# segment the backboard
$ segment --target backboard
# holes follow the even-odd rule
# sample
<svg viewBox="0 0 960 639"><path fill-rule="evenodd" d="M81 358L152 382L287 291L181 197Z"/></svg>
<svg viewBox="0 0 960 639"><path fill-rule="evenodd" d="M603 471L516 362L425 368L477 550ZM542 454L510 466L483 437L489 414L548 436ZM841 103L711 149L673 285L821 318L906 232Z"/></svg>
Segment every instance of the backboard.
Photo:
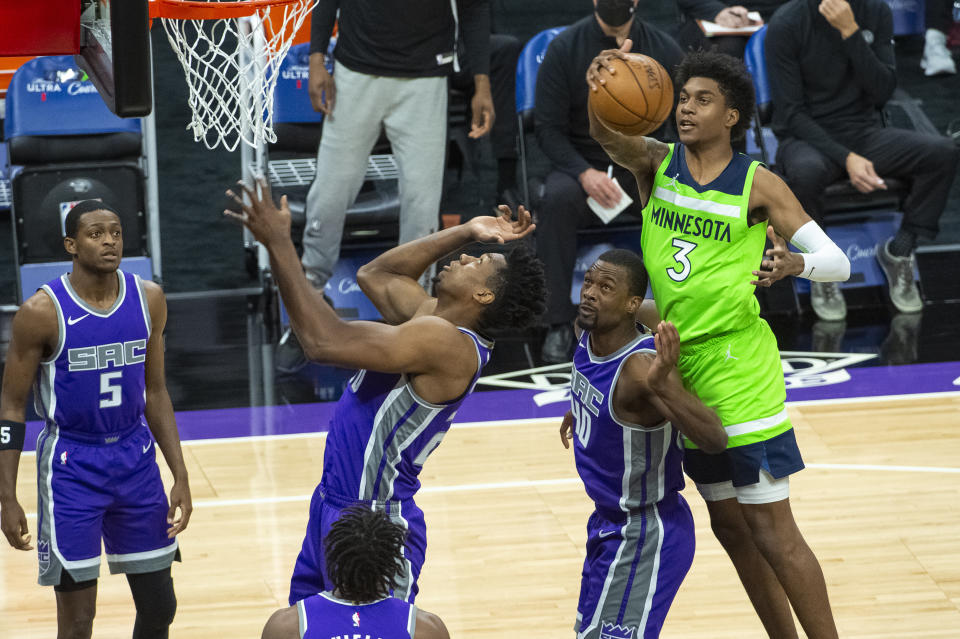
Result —
<svg viewBox="0 0 960 639"><path fill-rule="evenodd" d="M80 3L80 48L77 62L88 75L111 110L120 117L139 117L148 115L152 107L152 74L150 53L148 0L73 0ZM33 0L47 2L51 0Z"/></svg>

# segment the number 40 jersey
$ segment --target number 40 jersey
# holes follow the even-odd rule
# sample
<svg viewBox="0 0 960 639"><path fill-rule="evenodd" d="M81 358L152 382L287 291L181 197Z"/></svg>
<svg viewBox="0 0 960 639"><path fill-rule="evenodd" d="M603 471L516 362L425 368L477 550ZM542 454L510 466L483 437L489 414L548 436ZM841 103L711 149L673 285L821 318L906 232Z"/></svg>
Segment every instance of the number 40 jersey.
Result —
<svg viewBox="0 0 960 639"><path fill-rule="evenodd" d="M656 503L672 492L682 490L684 483L681 465L683 453L678 432L669 421L650 425L631 424L616 415L613 406L613 394L622 369L629 357L639 352L654 352L654 335L641 334L614 353L600 357L591 352L589 334L586 330L581 336L574 355L571 383L571 408L574 418L574 450L576 467L588 495L595 503L597 510L609 521L620 521L626 514Z"/></svg>
<svg viewBox="0 0 960 639"><path fill-rule="evenodd" d="M36 410L48 423L53 421L63 432L97 436L123 432L143 421L145 402L145 368L146 350L151 331L150 315L143 284L138 276L117 270L118 296L112 307L106 310L96 309L84 301L73 289L66 274L45 284L42 288L52 299L56 308L59 328L58 341L51 356L42 361L34 391Z"/></svg>

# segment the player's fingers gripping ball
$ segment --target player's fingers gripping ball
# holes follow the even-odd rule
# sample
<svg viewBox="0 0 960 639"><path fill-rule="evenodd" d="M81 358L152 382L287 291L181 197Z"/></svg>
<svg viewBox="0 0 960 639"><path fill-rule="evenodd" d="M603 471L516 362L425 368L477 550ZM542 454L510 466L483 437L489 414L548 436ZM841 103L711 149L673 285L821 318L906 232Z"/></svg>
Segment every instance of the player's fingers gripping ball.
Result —
<svg viewBox="0 0 960 639"><path fill-rule="evenodd" d="M615 70L612 74L605 66L599 69L597 76L605 82L596 84L598 90L589 92L590 105L594 113L608 128L627 135L646 135L657 129L666 119L673 110L673 84L665 69L656 60L641 54L626 54L627 61L614 57L606 64Z"/></svg>

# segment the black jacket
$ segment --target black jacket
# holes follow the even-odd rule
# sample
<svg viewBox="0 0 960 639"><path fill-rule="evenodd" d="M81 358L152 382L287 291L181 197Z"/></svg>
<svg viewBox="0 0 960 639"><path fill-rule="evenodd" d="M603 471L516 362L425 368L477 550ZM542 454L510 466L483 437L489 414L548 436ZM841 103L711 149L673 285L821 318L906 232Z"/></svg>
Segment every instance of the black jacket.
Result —
<svg viewBox="0 0 960 639"><path fill-rule="evenodd" d="M544 56L537 78L534 118L536 135L539 146L557 169L576 178L588 168L605 169L611 161L600 145L590 137L587 107L588 89L585 78L587 68L592 60L600 51L617 47L616 41L603 33L593 14L567 28L551 42ZM669 35L635 17L631 30L632 51L650 56L662 64L671 76L683 57L682 49ZM666 124L650 135L659 139L666 137L673 139L675 129L671 112Z"/></svg>
<svg viewBox="0 0 960 639"><path fill-rule="evenodd" d="M849 0L860 30L844 40L818 11L818 0L791 0L775 13L769 24L765 42L766 57L773 104L773 129L778 137L791 137L806 141L842 167L850 150L836 139L838 135L880 124L879 111L896 89L892 12L884 0Z"/></svg>
<svg viewBox="0 0 960 639"><path fill-rule="evenodd" d="M489 54L490 15L489 0L455 0L458 20L454 18L451 0L320 0L312 14L310 53L326 52L335 21L338 25L338 38L333 57L352 71L373 75L400 77L448 76L453 70L452 60L458 30L466 51L468 65L473 74L489 74Z"/></svg>

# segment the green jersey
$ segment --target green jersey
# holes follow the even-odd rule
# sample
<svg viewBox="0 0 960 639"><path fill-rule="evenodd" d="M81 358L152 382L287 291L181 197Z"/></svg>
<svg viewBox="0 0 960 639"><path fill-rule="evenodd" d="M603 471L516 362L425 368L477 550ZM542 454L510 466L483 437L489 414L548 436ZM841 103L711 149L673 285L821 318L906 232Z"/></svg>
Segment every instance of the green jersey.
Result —
<svg viewBox="0 0 960 639"><path fill-rule="evenodd" d="M721 175L707 185L700 186L688 171L683 144L670 144L668 154L658 168L650 197L642 213L642 251L657 308L662 318L673 323L684 343L696 342L719 334L742 329L757 321L760 309L750 282L756 278L751 273L760 266L766 238L766 222L749 226L748 206L754 173L759 163L737 152Z"/></svg>

